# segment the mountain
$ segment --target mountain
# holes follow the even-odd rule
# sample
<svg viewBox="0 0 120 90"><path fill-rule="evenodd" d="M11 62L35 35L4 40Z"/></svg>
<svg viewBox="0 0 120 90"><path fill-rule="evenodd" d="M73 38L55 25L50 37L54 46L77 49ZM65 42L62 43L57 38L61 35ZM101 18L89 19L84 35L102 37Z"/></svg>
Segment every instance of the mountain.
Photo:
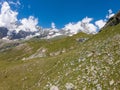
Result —
<svg viewBox="0 0 120 90"><path fill-rule="evenodd" d="M120 23L115 24L111 26L110 22L112 22L110 18L106 25L99 33L95 34L88 34L80 32L72 36L64 36L53 38L45 39L41 39L41 37L45 37L54 35L58 33L59 33L59 30L53 29L53 28L49 30L43 31L45 30L41 29L42 34L38 35L38 37L36 37L26 40L0 40L0 90L119 90L120 88ZM60 30L62 31L60 33L64 34L64 30Z"/></svg>
<svg viewBox="0 0 120 90"><path fill-rule="evenodd" d="M43 29L39 27L37 27L35 28L39 30L34 32L21 30L18 32L16 32L16 30L9 31L8 29L4 27L0 27L0 39L4 39L5 38L10 40L21 39L26 39L28 37L32 38L33 37L46 38L46 39L53 38L57 36L63 35L67 35L63 33L61 33L63 32L55 28L53 29L54 28L49 28Z"/></svg>
<svg viewBox="0 0 120 90"><path fill-rule="evenodd" d="M3 27L0 27L0 39L2 39L2 38L7 36L8 29Z"/></svg>
<svg viewBox="0 0 120 90"><path fill-rule="evenodd" d="M18 39L24 39L28 36L33 35L35 35L35 32L30 32L22 31L22 30L17 33L14 31L9 34L11 35L8 35L8 39L13 39L11 40Z"/></svg>
<svg viewBox="0 0 120 90"><path fill-rule="evenodd" d="M11 40L20 39L26 39L30 38L29 39L33 37L42 38L48 39L56 37L65 36L71 36L80 32L83 32L89 34L95 34L97 33L96 29L97 31L97 27L89 22L93 19L87 17L83 19L83 20L76 23L71 23L67 24L64 28L60 29L57 29L54 24L54 22L52 26L51 24L51 28L41 28L40 26L36 26L33 28L31 28L23 26L23 24L19 22L12 23L9 27L11 28L6 28L7 30L8 31L1 29L0 33L1 32L2 32L1 36L0 34L2 40L3 39L7 39ZM6 27L2 27L0 28L4 28ZM26 26L28 26L27 24ZM2 33L4 32L4 34Z"/></svg>
<svg viewBox="0 0 120 90"><path fill-rule="evenodd" d="M114 26L120 23L120 10L119 12L109 19L104 27L113 26Z"/></svg>

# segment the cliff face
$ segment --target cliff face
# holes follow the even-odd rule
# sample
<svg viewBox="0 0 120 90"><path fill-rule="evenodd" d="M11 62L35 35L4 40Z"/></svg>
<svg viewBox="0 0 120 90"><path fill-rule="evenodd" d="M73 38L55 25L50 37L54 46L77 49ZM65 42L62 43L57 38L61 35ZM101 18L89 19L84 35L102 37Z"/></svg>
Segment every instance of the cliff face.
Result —
<svg viewBox="0 0 120 90"><path fill-rule="evenodd" d="M7 36L8 29L3 27L0 27L0 39L1 39L6 36Z"/></svg>
<svg viewBox="0 0 120 90"><path fill-rule="evenodd" d="M120 10L119 12L109 19L104 27L104 28L108 26L114 26L120 23Z"/></svg>

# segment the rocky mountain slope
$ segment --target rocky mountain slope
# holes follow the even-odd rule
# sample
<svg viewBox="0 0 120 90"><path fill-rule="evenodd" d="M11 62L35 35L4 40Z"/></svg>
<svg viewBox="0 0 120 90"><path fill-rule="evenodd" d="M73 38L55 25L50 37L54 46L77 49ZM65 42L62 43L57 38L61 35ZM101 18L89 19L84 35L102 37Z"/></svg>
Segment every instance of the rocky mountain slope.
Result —
<svg viewBox="0 0 120 90"><path fill-rule="evenodd" d="M2 40L0 42L0 90L119 90L120 88L120 24L118 23L114 25L108 24L109 20L105 27L104 27L102 31L97 34L93 35L83 33L79 33L73 36L58 37L51 39L40 39L36 37L33 38L29 40L22 40L6 41L6 42ZM114 22L112 21L110 20L110 22Z"/></svg>
<svg viewBox="0 0 120 90"><path fill-rule="evenodd" d="M114 16L109 19L104 27L110 26L114 26L120 23L120 11L118 11L118 13L114 15Z"/></svg>

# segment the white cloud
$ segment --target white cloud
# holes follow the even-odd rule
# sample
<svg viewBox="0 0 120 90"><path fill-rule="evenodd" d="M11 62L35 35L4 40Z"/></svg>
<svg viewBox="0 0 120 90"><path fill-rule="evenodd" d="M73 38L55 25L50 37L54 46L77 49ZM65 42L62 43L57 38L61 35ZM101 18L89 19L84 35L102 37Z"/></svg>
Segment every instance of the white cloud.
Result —
<svg viewBox="0 0 120 90"><path fill-rule="evenodd" d="M109 9L108 12L110 14L106 15L106 18L98 20L93 23L90 22L94 19L90 18L87 18L89 17L84 18L80 21L79 21L76 23L72 23L66 24L64 28L62 29L66 29L64 30L71 32L69 33L75 34L81 31L85 33L92 34L96 34L103 26L104 28L105 23L106 25L107 19L108 19L115 15L112 11L113 10Z"/></svg>
<svg viewBox="0 0 120 90"><path fill-rule="evenodd" d="M38 31L36 27L38 24L38 19L33 16L29 16L28 18L24 18L19 20L18 19L17 17L19 13L15 11L12 10L10 6L11 4L14 5L21 5L19 1L20 0L15 1L17 2L12 2L11 0L9 2L5 2L7 1L1 3L0 19L0 27L5 27L9 30L8 34L12 34L10 33L13 32L13 31L17 33L22 30L22 31L29 32L37 32L38 34ZM100 29L104 26L106 22L105 19L109 19L109 18L113 16L114 14L111 9L108 10L109 14L105 16L107 17L104 19L100 19L100 20L94 22L94 23L92 22L93 18L90 18L86 17L82 19L82 20L75 23L71 23L71 22L65 25L64 28L61 28L66 32L71 34L69 35L77 34L78 32L82 32L90 34L96 34L98 30L99 29ZM49 34L49 35L53 35L55 33L60 34L58 28L57 30L56 26L54 22L51 23L51 28L48 28L50 33Z"/></svg>
<svg viewBox="0 0 120 90"><path fill-rule="evenodd" d="M94 19L90 18L86 17L87 18L83 18L82 22L84 23L88 23L92 21Z"/></svg>
<svg viewBox="0 0 120 90"><path fill-rule="evenodd" d="M110 15L112 12L112 10L110 9L108 11Z"/></svg>
<svg viewBox="0 0 120 90"><path fill-rule="evenodd" d="M106 25L107 19L109 19L115 15L111 9L109 9L108 12L108 14L107 14L105 19L101 19L95 22L95 24L100 30L103 26L104 28L105 23Z"/></svg>
<svg viewBox="0 0 120 90"><path fill-rule="evenodd" d="M87 17L83 19L81 25L81 27L83 27L82 31L89 34L96 34L97 32L97 27L93 24L90 22L94 19L90 18Z"/></svg>
<svg viewBox="0 0 120 90"><path fill-rule="evenodd" d="M18 33L21 29L22 30L28 32L33 32L37 31L36 27L38 23L38 19L34 18L33 16L29 16L28 20L27 18L22 18L24 19L20 20L21 25L17 27L19 28L16 29Z"/></svg>
<svg viewBox="0 0 120 90"><path fill-rule="evenodd" d="M110 8L108 11L108 12L110 14L106 15L107 20L108 19L114 16L115 15Z"/></svg>
<svg viewBox="0 0 120 90"><path fill-rule="evenodd" d="M51 28L55 29L56 27L54 22L51 23Z"/></svg>
<svg viewBox="0 0 120 90"><path fill-rule="evenodd" d="M64 29L70 31L70 33L71 33L75 34L79 32L79 30L81 27L80 26L81 22L77 22L79 23L70 23L66 25L65 26L63 29L64 31Z"/></svg>
<svg viewBox="0 0 120 90"><path fill-rule="evenodd" d="M85 33L91 34L89 33L93 34L97 33L97 27L93 24L90 22L94 19L90 18L86 17L87 18L82 19L82 21L78 21L77 23L70 23L64 26L66 27L62 28L68 31L70 31L70 33L75 34L81 31Z"/></svg>
<svg viewBox="0 0 120 90"><path fill-rule="evenodd" d="M6 2L5 1L2 5L0 16L0 27L5 27L9 29L10 30L15 29L16 25L14 24L19 20L17 18L18 12L12 11L8 3Z"/></svg>
<svg viewBox="0 0 120 90"><path fill-rule="evenodd" d="M106 21L101 19L101 20L96 21L95 23L96 27L97 25L100 30L106 23Z"/></svg>
<svg viewBox="0 0 120 90"><path fill-rule="evenodd" d="M38 19L34 18L33 16L29 16L29 18L24 18L20 20L17 19L18 12L12 10L10 7L9 3L12 4L16 4L13 2L8 2L10 3L6 2L3 2L1 9L0 18L0 27L4 27L8 28L9 32L12 32L14 29L16 32L17 33L21 30L29 32L33 32L37 31L36 27L38 23ZM22 25L19 26L15 24L18 22ZM19 0L18 2L17 0L17 4L20 4Z"/></svg>

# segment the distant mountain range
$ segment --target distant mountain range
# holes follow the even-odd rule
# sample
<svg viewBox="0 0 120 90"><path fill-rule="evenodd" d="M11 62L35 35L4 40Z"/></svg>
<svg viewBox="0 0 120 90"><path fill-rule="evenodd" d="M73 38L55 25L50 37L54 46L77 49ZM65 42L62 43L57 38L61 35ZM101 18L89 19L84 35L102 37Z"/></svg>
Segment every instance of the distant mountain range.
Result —
<svg viewBox="0 0 120 90"><path fill-rule="evenodd" d="M4 27L0 27L0 39L12 39L10 40L17 39L23 39L38 36L36 37L45 38L47 39L52 38L58 36L64 35L65 36L71 36L78 33L79 32L81 32L81 30L76 31L69 29L64 28L60 30L55 28L49 28L43 29L39 27L37 27L38 31L34 32L31 32L20 30L17 34L14 29L12 32L8 32L10 31L8 29ZM84 32L87 33L89 32ZM75 32L72 32L73 31Z"/></svg>
<svg viewBox="0 0 120 90"><path fill-rule="evenodd" d="M52 28L42 28L38 26L36 26L37 31L32 32L28 30L21 30L18 32L16 32L16 30L9 31L6 27L0 27L0 39L8 39L12 40L17 39L23 39L27 38L27 39L29 38L36 37L36 36L40 38L45 38L47 39L52 38L58 36L71 36L80 32L83 32L89 34L95 34L98 32L93 32L95 31L91 32L88 30L90 29L87 25L87 23L81 22L80 25L81 28L82 26L82 29L75 29L77 30L67 28L65 27L61 29L58 29L54 27ZM110 18L106 24L103 28L108 26L112 26L117 24L120 23L120 10L117 14ZM16 25L18 26L21 24Z"/></svg>
<svg viewBox="0 0 120 90"><path fill-rule="evenodd" d="M58 36L71 36L80 32L83 32L89 34L95 34L98 32L89 30L92 29L88 26L88 22L84 22L80 21L82 22L78 22L77 27L76 24L69 24L72 25L74 28L65 27L61 29L58 29L54 27L52 28L53 27L49 28L42 28L38 26L36 26L36 31L32 32L34 31L28 30L19 30L19 32L15 32L18 30L10 30L5 27L0 27L0 39L8 39L12 40L17 39L24 39L28 38L27 39L29 38L36 37L36 36L40 38L45 38L47 39L52 38ZM18 27L22 24L17 23L19 24L15 23L16 24L12 26L16 26ZM79 27L81 28L78 28Z"/></svg>

